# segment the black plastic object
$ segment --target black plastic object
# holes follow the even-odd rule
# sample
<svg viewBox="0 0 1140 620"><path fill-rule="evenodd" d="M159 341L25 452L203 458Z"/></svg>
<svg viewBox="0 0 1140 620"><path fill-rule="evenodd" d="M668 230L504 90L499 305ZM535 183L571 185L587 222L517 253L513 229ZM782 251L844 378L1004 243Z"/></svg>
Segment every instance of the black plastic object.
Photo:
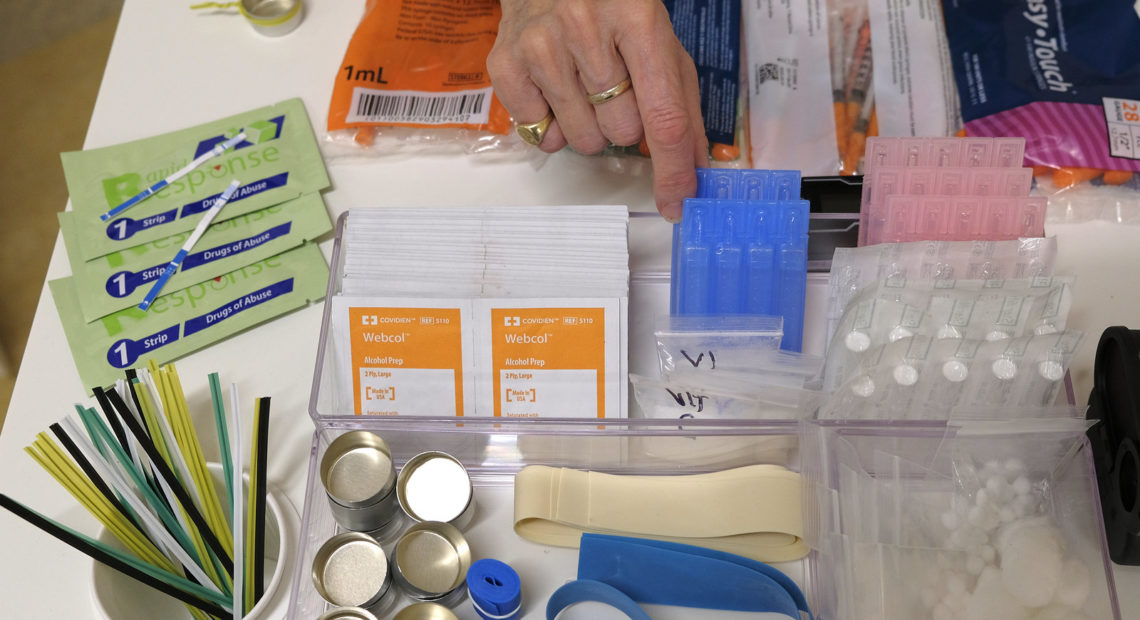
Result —
<svg viewBox="0 0 1140 620"><path fill-rule="evenodd" d="M1105 330L1098 345L1094 370L1094 387L1089 396L1088 418L1101 421L1087 432L1093 452L1107 540L1111 559L1118 564L1140 565L1140 331L1116 325Z"/></svg>
<svg viewBox="0 0 1140 620"><path fill-rule="evenodd" d="M859 218L862 190L862 176L829 176L825 177L802 177L800 186L801 198L810 202L808 251L807 258L809 271L829 271L834 250L838 247L853 247L857 246Z"/></svg>

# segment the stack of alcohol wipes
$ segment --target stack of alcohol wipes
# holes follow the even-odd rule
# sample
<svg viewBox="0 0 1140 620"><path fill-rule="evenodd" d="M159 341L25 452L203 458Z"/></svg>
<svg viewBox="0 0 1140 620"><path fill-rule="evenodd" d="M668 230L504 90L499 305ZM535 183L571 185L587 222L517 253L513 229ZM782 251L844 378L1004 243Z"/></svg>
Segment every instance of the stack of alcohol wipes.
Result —
<svg viewBox="0 0 1140 620"><path fill-rule="evenodd" d="M625 417L627 405L628 210L622 206L569 207L395 208L348 212L340 230L330 303L327 352L335 357L334 409L338 414L602 418Z"/></svg>

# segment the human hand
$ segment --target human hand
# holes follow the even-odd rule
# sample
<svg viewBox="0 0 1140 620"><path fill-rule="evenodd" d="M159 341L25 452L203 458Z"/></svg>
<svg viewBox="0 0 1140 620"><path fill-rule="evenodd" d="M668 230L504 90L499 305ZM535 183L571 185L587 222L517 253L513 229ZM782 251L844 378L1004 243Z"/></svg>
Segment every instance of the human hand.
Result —
<svg viewBox="0 0 1140 620"><path fill-rule="evenodd" d="M660 0L501 0L502 14L498 37L486 64L497 96L519 124L534 124L551 112L555 115L537 147L551 154L568 145L583 154L596 154L611 143L621 146L636 145L644 138L653 157L655 202L661 215L675 222L680 219L683 199L696 195L695 167L708 165L708 146L700 110L698 79L693 61L675 36L666 9ZM628 77L633 87L603 103L591 104L588 98L623 82Z"/></svg>

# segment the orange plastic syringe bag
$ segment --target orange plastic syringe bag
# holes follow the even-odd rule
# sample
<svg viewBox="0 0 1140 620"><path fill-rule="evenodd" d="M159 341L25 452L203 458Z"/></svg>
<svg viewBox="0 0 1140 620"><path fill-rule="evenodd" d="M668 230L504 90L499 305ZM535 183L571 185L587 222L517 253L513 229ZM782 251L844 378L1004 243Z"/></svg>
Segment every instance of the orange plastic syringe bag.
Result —
<svg viewBox="0 0 1140 620"><path fill-rule="evenodd" d="M510 132L511 117L494 95L486 68L486 59L496 39L500 15L498 0L368 0L364 15L351 40L335 79L327 125L330 137L337 142L349 137L359 146L368 146L390 134L405 142L472 142L462 146L473 151L478 144L496 143Z"/></svg>

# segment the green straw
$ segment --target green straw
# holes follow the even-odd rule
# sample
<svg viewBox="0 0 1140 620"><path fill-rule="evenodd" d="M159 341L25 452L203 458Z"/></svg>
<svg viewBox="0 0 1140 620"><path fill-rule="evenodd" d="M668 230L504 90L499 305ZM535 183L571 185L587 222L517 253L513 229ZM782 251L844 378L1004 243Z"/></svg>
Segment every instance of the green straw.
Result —
<svg viewBox="0 0 1140 620"><path fill-rule="evenodd" d="M0 506L63 542L93 558L145 584L218 617L229 616L227 598L185 578L167 572L150 565L95 539L88 537L36 512L5 495L0 494Z"/></svg>
<svg viewBox="0 0 1140 620"><path fill-rule="evenodd" d="M225 414L224 404L218 372L209 374L209 382L222 465L227 492L228 501L227 506L233 507L234 503L233 472L233 463ZM229 511L230 527L234 527L233 512L232 507Z"/></svg>

